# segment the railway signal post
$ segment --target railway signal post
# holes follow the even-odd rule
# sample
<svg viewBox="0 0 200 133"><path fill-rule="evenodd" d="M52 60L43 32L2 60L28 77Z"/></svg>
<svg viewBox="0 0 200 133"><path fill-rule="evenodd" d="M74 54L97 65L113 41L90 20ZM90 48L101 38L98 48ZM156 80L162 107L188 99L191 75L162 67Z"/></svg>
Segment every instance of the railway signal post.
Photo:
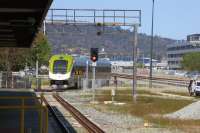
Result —
<svg viewBox="0 0 200 133"><path fill-rule="evenodd" d="M95 82L95 78L96 80L95 75L96 75L95 72L96 62L94 62L92 63L93 71L93 77L92 82L93 96L93 101L95 101L95 88L96 90Z"/></svg>
<svg viewBox="0 0 200 133"><path fill-rule="evenodd" d="M95 79L96 72L95 74L95 68L97 64L96 62L98 59L98 48L91 48L90 54L91 62L92 60L93 74L92 84L93 94L93 101L95 101L95 91L96 87L95 85L95 81L96 77Z"/></svg>

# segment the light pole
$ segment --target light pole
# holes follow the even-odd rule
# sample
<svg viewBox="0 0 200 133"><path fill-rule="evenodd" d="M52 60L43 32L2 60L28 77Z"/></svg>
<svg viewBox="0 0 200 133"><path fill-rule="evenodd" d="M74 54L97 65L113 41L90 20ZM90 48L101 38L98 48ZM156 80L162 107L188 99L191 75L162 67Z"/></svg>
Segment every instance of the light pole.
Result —
<svg viewBox="0 0 200 133"><path fill-rule="evenodd" d="M151 39L150 54L150 68L149 79L150 77L149 82L149 88L152 88L152 69L153 65L152 60L153 56L153 52L154 38L154 1L156 0L153 0L152 7L152 19L151 34Z"/></svg>

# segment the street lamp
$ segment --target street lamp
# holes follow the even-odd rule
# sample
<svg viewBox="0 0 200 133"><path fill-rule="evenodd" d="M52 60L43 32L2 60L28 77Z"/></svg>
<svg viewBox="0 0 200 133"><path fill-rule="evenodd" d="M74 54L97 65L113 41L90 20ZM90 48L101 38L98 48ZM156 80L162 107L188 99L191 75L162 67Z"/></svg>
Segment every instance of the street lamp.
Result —
<svg viewBox="0 0 200 133"><path fill-rule="evenodd" d="M152 19L151 34L151 39L150 54L150 69L149 78L150 76L149 83L149 88L152 88L152 69L153 65L152 61L153 55L153 51L154 37L154 1L156 0L153 0L152 7Z"/></svg>

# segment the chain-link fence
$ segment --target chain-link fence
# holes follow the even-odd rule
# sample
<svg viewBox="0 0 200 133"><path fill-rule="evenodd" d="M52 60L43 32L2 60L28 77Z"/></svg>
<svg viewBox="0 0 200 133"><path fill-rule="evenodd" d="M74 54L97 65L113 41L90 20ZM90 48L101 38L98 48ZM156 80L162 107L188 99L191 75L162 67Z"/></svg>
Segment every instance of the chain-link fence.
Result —
<svg viewBox="0 0 200 133"><path fill-rule="evenodd" d="M0 72L0 88L10 88L14 89L14 88L18 89L16 88L31 88L31 77L25 74L21 74L20 72Z"/></svg>
<svg viewBox="0 0 200 133"><path fill-rule="evenodd" d="M87 90L86 89L90 90L94 89L98 89L97 90L108 88L106 89L110 88L114 88L116 87L123 88L130 88L132 85L132 80L121 79L119 80L117 79L116 81L114 78L106 79L95 79L94 88L93 85L93 79L88 79L88 80L84 78L82 80L81 78L79 85L80 85L79 88Z"/></svg>
<svg viewBox="0 0 200 133"><path fill-rule="evenodd" d="M95 80L95 84L94 88L97 89L103 89L116 88L116 87L120 89L126 89L130 88L129 89L133 87L133 81L132 79L118 78L111 77L110 79L97 79ZM188 82L175 80L155 79L151 81L153 82L153 88L158 88L163 89L161 88L166 88L166 90L188 91L187 90ZM88 85L87 83L87 79L83 78L84 79L80 79L78 85L79 83L79 88L84 89L92 90L93 89L92 84L92 79L88 79ZM149 79L138 79L137 82L137 87L142 88L149 88Z"/></svg>

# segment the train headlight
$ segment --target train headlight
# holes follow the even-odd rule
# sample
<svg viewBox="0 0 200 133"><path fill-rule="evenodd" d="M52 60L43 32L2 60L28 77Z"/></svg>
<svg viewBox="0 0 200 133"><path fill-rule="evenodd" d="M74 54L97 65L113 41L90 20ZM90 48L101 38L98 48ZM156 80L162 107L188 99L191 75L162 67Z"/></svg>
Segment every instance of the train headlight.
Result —
<svg viewBox="0 0 200 133"><path fill-rule="evenodd" d="M66 88L69 86L65 85L62 87Z"/></svg>

